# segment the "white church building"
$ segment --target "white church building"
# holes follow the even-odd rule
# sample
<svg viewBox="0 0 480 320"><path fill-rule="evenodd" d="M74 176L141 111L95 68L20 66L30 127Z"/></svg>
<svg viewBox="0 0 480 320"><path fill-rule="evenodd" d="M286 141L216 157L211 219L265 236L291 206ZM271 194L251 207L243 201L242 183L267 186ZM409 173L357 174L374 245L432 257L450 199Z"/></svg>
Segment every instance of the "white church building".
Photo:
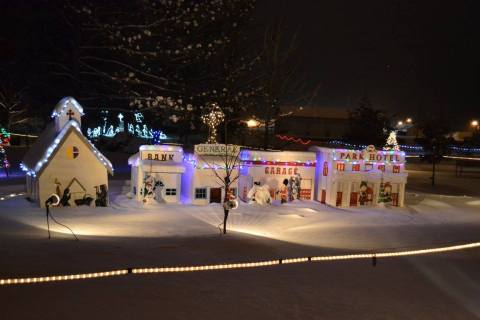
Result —
<svg viewBox="0 0 480 320"><path fill-rule="evenodd" d="M21 166L26 173L27 197L41 206L45 207L45 202L54 192L61 198L64 206L74 206L87 199L86 204L103 206L108 204L108 174L113 174L113 167L109 160L98 151L81 132L81 118L84 114L82 106L72 97L65 97L57 104L52 114L54 122L49 124L23 158Z"/></svg>

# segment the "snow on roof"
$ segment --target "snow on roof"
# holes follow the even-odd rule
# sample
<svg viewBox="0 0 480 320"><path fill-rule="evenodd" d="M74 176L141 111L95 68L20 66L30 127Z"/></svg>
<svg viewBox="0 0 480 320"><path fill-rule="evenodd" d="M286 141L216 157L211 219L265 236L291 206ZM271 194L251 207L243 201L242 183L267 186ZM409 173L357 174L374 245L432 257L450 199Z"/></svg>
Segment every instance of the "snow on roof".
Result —
<svg viewBox="0 0 480 320"><path fill-rule="evenodd" d="M289 162L301 162L314 161L316 160L316 156L314 152L288 151L262 151L243 149L241 153L240 159L244 161L248 160L259 161L266 161Z"/></svg>
<svg viewBox="0 0 480 320"><path fill-rule="evenodd" d="M183 148L180 146L173 145L169 145L163 144L165 145L141 145L139 149L141 151L166 151L179 152L183 152Z"/></svg>
<svg viewBox="0 0 480 320"><path fill-rule="evenodd" d="M53 111L51 117L53 118L59 116L67 107L74 108L82 115L84 115L83 108L73 97L64 97L63 99L58 102Z"/></svg>
<svg viewBox="0 0 480 320"><path fill-rule="evenodd" d="M311 146L309 149L309 151L314 152L334 152L335 150L335 148L322 147L318 146Z"/></svg>
<svg viewBox="0 0 480 320"><path fill-rule="evenodd" d="M52 157L56 152L70 132L76 133L83 142L87 145L97 158L106 168L109 173L113 175L113 167L111 163L82 133L78 123L74 120L70 120L56 136L55 132L55 126L52 122L40 136L35 143L29 150L24 157L20 166L23 170L27 172L27 175L35 176L40 174Z"/></svg>
<svg viewBox="0 0 480 320"><path fill-rule="evenodd" d="M141 151L155 151L172 152L176 152L183 153L183 149L181 146L162 144L164 145L141 145L139 149ZM128 164L131 165L138 166L140 159L140 152L137 152L128 158Z"/></svg>

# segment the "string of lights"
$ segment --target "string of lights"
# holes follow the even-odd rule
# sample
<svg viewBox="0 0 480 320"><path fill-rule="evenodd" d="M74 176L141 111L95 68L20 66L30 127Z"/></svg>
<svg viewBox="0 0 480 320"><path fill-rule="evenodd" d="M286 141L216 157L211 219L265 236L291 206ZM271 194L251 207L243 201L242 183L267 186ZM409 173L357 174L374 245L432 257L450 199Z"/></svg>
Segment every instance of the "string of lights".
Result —
<svg viewBox="0 0 480 320"><path fill-rule="evenodd" d="M386 258L430 254L471 249L480 247L480 242L476 242L465 244L414 250L373 252L353 254L316 256L268 260L253 262L247 262L190 266L157 267L143 268L132 268L101 272L37 277L19 278L0 279L0 285L8 285L29 284L59 281L81 280L125 275L130 274L174 273L207 271L216 270L239 269L254 268L281 265L284 264L292 264L314 262L336 261L349 260L369 259Z"/></svg>
<svg viewBox="0 0 480 320"><path fill-rule="evenodd" d="M225 120L225 114L217 104L213 103L209 112L201 116L202 121L209 129L209 133L206 144L217 144L217 126Z"/></svg>
<svg viewBox="0 0 480 320"><path fill-rule="evenodd" d="M302 140L301 138L297 138L289 136L277 134L276 137L283 141L292 142L304 145L307 145L311 143L311 140Z"/></svg>
<svg viewBox="0 0 480 320"><path fill-rule="evenodd" d="M447 148L453 151L457 152L474 153L478 153L480 152L480 148L478 147L463 147L451 145L448 145ZM362 149L366 147L366 145L359 145L353 144L338 140L332 140L327 143L335 145L341 145L350 148L354 148ZM422 146L416 145L411 145L399 144L400 148L405 150L423 152L424 150Z"/></svg>
<svg viewBox="0 0 480 320"><path fill-rule="evenodd" d="M49 160L50 157L60 144L68 132L70 132L70 129L73 128L80 134L80 137L83 137L79 124L74 120L70 120L62 129L55 140L53 142L48 148L43 156L36 164L34 168L29 168L23 163L20 164L20 168L28 175L35 177L36 175ZM86 140L87 143L94 153L99 160L113 173L113 167L110 161L102 155L94 145L90 141Z"/></svg>

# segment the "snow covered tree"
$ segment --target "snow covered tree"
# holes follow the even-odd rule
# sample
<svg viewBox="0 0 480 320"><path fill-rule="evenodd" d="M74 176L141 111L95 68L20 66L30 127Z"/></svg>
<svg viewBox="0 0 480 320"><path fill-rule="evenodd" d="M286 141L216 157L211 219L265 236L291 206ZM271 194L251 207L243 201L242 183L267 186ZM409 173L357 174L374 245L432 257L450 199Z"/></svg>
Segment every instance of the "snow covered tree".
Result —
<svg viewBox="0 0 480 320"><path fill-rule="evenodd" d="M202 111L197 111L201 106L194 100L198 96L206 96L212 91L209 85L205 91L205 75L209 75L209 67L217 56L250 16L254 6L254 0L236 0L230 1L218 0L196 1L183 0L177 1L153 0L121 0L104 2L92 1L69 1L64 6L65 18L77 37L72 37L72 49L75 61L65 69L63 64L56 71L72 79L80 85L92 83L97 83L96 98L107 99L128 104L134 108L160 109L163 115L175 122L181 121L193 115L199 116Z"/></svg>
<svg viewBox="0 0 480 320"><path fill-rule="evenodd" d="M395 131L391 131L388 137L385 146L382 148L385 150L390 150L399 151L400 149L400 148L397 142L396 135Z"/></svg>
<svg viewBox="0 0 480 320"><path fill-rule="evenodd" d="M22 100L22 96L23 90L16 91L12 86L5 86L0 87L0 113L1 125L3 125L8 132L14 126L18 127L18 126L27 124L33 118L28 115L27 108Z"/></svg>
<svg viewBox="0 0 480 320"><path fill-rule="evenodd" d="M221 154L213 156L200 156L200 160L208 167L203 170L211 170L218 184L224 191L223 208L224 212L223 227L223 234L227 234L227 221L231 207L228 205L236 198L231 193L231 187L239 177L240 155L240 146L223 144L225 152Z"/></svg>
<svg viewBox="0 0 480 320"><path fill-rule="evenodd" d="M265 30L263 34L263 41L256 71L258 74L258 80L257 102L252 113L262 122L264 129L263 145L264 149L269 148L271 131L280 115L280 106L284 105L288 102L293 103L290 99L294 96L298 99L293 104L302 104L307 103L311 96L308 89L304 88L299 69L298 51L299 47L298 34L296 33L289 37L283 19L275 19Z"/></svg>

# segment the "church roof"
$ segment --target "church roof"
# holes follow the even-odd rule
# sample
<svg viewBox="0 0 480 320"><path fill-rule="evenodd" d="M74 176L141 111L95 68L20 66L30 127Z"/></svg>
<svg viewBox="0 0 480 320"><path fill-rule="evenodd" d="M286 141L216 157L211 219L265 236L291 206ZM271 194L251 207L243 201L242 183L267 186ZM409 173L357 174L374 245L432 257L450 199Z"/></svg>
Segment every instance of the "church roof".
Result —
<svg viewBox="0 0 480 320"><path fill-rule="evenodd" d="M113 175L113 167L111 163L82 133L78 123L74 120L70 120L57 135L55 129L55 125L51 122L28 151L22 160L21 167L29 175L35 176L40 175L44 168L56 153L65 140L67 136L71 133L77 134L80 139L87 145L97 158L105 167L109 173Z"/></svg>
<svg viewBox="0 0 480 320"><path fill-rule="evenodd" d="M67 107L74 108L82 115L84 115L83 108L73 97L64 97L63 99L58 102L53 111L51 116L52 118L56 117L62 113Z"/></svg>

